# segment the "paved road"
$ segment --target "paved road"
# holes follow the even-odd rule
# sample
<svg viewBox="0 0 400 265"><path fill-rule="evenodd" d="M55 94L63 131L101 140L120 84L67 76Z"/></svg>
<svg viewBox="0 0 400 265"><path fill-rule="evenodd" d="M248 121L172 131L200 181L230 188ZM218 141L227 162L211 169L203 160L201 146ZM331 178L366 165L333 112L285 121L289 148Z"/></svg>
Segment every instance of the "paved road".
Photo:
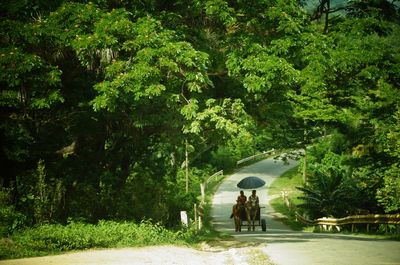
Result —
<svg viewBox="0 0 400 265"><path fill-rule="evenodd" d="M227 178L219 187L213 198L213 207L211 212L214 227L218 230L235 236L239 240L248 241L259 243L265 253L270 257L271 261L278 265L312 265L316 264L333 265L344 264L359 265L387 265L400 264L400 242L394 241L374 239L358 236L334 234L299 232L293 231L275 219L278 214L273 211L268 202L267 189L273 180L289 169L297 165L296 161L291 161L287 164L271 159L267 159L244 168ZM233 203L238 195L239 191L235 184L248 175L257 176L266 181L266 185L257 190L262 208L261 217L267 221L267 232L262 232L260 227L256 227L256 231L252 232L245 231L240 233L235 232L233 222L229 217ZM246 196L250 195L250 190L245 190Z"/></svg>

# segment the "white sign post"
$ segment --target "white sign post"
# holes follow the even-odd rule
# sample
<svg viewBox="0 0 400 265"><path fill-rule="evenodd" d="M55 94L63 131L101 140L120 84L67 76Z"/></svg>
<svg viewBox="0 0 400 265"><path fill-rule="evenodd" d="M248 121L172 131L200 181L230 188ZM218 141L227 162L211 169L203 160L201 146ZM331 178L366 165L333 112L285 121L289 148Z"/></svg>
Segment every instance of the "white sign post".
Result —
<svg viewBox="0 0 400 265"><path fill-rule="evenodd" d="M181 219L181 224L182 222L183 226L188 227L188 222L189 224L188 219L187 212L185 211L181 211L180 213Z"/></svg>

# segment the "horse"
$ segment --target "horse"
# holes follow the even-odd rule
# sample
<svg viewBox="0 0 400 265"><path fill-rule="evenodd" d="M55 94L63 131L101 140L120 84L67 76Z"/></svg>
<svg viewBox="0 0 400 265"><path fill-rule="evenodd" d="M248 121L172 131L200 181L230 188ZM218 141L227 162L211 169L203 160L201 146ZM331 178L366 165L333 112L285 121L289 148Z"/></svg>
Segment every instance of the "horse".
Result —
<svg viewBox="0 0 400 265"><path fill-rule="evenodd" d="M247 201L245 205L246 219L247 217L248 227L248 231L250 231L252 225L252 229L254 232L255 228L255 224L254 224L256 217L259 206L255 204L253 204L249 201Z"/></svg>
<svg viewBox="0 0 400 265"><path fill-rule="evenodd" d="M238 201L237 200L237 204L233 205L232 210L231 218L234 218L235 227L235 231L237 232L241 232L241 218L244 208L243 210L243 205Z"/></svg>

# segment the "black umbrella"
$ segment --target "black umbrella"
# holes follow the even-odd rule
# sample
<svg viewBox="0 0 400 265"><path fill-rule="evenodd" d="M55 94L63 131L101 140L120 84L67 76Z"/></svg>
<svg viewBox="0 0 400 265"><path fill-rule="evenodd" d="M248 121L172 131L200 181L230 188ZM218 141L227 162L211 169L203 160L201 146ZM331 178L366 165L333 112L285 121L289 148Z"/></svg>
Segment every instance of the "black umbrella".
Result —
<svg viewBox="0 0 400 265"><path fill-rule="evenodd" d="M237 185L238 188L247 189L255 189L263 186L264 184L265 186L265 181L255 176L248 176L250 177L243 178Z"/></svg>

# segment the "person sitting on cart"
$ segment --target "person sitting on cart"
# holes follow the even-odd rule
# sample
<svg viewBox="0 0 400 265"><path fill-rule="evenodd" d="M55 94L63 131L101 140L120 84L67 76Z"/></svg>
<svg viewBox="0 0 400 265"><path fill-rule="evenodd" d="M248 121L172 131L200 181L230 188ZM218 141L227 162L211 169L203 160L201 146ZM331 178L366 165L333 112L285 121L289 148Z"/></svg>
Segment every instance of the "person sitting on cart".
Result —
<svg viewBox="0 0 400 265"><path fill-rule="evenodd" d="M244 207L246 203L247 199L247 198L244 194L243 189L242 191L241 189L240 194L237 199L237 201L238 199L241 205L242 206Z"/></svg>
<svg viewBox="0 0 400 265"><path fill-rule="evenodd" d="M255 229L255 221L257 214L257 213L259 210L259 199L257 195L256 194L256 190L253 190L251 195L248 198L248 202L247 200L245 211L246 209L246 216L248 224L248 230L250 231L252 225L253 232Z"/></svg>
<svg viewBox="0 0 400 265"><path fill-rule="evenodd" d="M250 202L251 206L252 207L256 207L258 210L259 206L259 199L257 195L256 194L256 190L252 190L252 194L249 196L248 201Z"/></svg>
<svg viewBox="0 0 400 265"><path fill-rule="evenodd" d="M236 210L239 217L240 216L244 215L244 211L247 200L247 198L244 194L243 190L241 190L239 195L236 200L236 204L233 206ZM233 218L234 215L232 211L230 218Z"/></svg>

